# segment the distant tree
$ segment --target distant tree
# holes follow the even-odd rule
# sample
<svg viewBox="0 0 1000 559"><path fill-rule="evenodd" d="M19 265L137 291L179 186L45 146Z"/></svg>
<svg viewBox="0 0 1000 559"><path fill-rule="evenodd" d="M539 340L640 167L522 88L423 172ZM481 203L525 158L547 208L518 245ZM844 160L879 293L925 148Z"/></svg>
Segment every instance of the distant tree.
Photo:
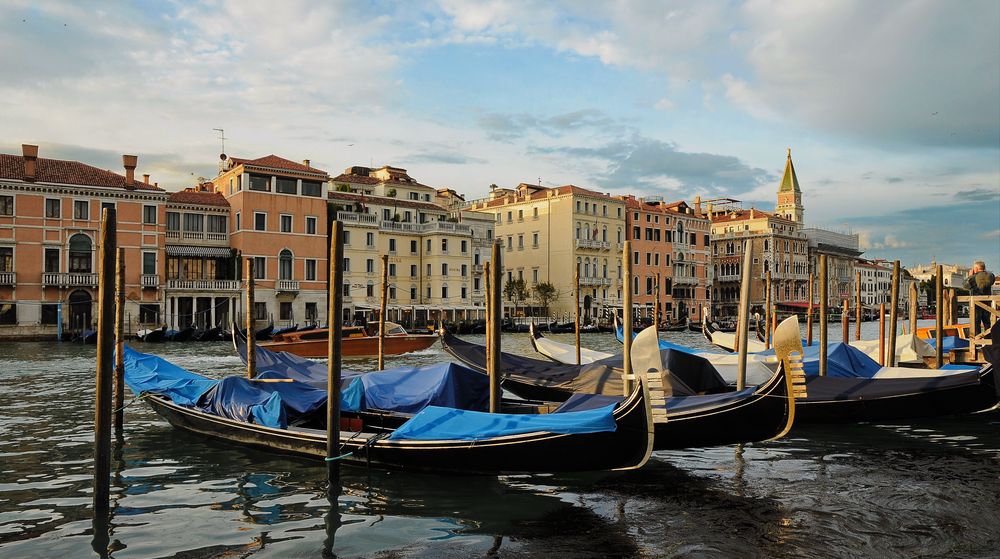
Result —
<svg viewBox="0 0 1000 559"><path fill-rule="evenodd" d="M351 189L349 185L341 183L336 186L336 191L341 192L351 192Z"/></svg>
<svg viewBox="0 0 1000 559"><path fill-rule="evenodd" d="M523 279L518 279L510 278L506 283L503 289L504 295L513 303L515 314L518 307L528 297L529 293L526 283Z"/></svg>
<svg viewBox="0 0 1000 559"><path fill-rule="evenodd" d="M540 304L544 309L545 314L549 314L549 307L550 303L558 298L559 294L557 288L552 284L547 282L543 282L535 285L533 288L534 295Z"/></svg>

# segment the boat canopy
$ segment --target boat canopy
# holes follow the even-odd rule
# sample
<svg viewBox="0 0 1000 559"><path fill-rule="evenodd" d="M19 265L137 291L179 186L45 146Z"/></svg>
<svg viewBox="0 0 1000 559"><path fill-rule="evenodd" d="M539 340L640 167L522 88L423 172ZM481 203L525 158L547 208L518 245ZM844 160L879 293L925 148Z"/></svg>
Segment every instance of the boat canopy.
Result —
<svg viewBox="0 0 1000 559"><path fill-rule="evenodd" d="M476 440L528 433L541 432L564 434L578 434L616 431L616 424L613 414L616 404L611 404L599 408L565 413L539 414L499 414L455 409L429 405L398 428L389 436L389 440Z"/></svg>

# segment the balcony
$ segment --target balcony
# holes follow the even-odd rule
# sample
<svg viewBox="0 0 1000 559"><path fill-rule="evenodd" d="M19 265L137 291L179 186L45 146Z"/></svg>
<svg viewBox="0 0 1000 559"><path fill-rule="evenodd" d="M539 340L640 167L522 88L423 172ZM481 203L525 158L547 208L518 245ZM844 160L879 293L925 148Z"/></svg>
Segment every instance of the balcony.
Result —
<svg viewBox="0 0 1000 559"><path fill-rule="evenodd" d="M374 227L378 225L378 221L375 215L360 213L338 211L336 215L336 219L348 225L357 225Z"/></svg>
<svg viewBox="0 0 1000 559"><path fill-rule="evenodd" d="M594 286L611 285L611 278L591 277L580 277L580 284L587 286Z"/></svg>
<svg viewBox="0 0 1000 559"><path fill-rule="evenodd" d="M484 266L481 264L476 264L472 265L472 272L475 274L480 274L484 272Z"/></svg>
<svg viewBox="0 0 1000 559"><path fill-rule="evenodd" d="M720 282L731 282L729 281L737 282L741 280L741 274L723 274L715 276L715 281Z"/></svg>
<svg viewBox="0 0 1000 559"><path fill-rule="evenodd" d="M597 240L585 239L575 239L575 247L579 249L598 250L610 250L611 245L610 243Z"/></svg>
<svg viewBox="0 0 1000 559"><path fill-rule="evenodd" d="M280 293L280 292L291 293L297 293L299 290L299 281L295 280L280 279L276 283L276 291Z"/></svg>
<svg viewBox="0 0 1000 559"><path fill-rule="evenodd" d="M14 286L16 278L16 273L12 271L5 271L0 273L0 285Z"/></svg>
<svg viewBox="0 0 1000 559"><path fill-rule="evenodd" d="M697 285L699 282L699 278L688 276L673 276L672 281L673 285Z"/></svg>
<svg viewBox="0 0 1000 559"><path fill-rule="evenodd" d="M214 245L224 245L228 246L228 233L224 232L185 231L172 230L167 230L165 236L166 241L169 242L179 241L209 244Z"/></svg>
<svg viewBox="0 0 1000 559"><path fill-rule="evenodd" d="M155 289L159 287L160 282L158 274L142 274L141 279L141 283L143 288L151 288Z"/></svg>
<svg viewBox="0 0 1000 559"><path fill-rule="evenodd" d="M68 273L43 273L43 286L60 287L97 287L98 283L98 273L91 273L72 272Z"/></svg>
<svg viewBox="0 0 1000 559"><path fill-rule="evenodd" d="M167 290L192 291L240 291L242 282L239 280L196 279L170 279L167 283Z"/></svg>

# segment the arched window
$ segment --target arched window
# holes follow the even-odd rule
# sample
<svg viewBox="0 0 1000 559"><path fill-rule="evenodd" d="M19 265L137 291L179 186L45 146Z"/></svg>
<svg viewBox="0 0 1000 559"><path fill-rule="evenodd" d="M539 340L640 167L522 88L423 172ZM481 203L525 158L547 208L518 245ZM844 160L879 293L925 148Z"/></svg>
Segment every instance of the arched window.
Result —
<svg viewBox="0 0 1000 559"><path fill-rule="evenodd" d="M283 249L279 254L279 279L286 280L291 280L293 275L292 271L293 267L293 254L287 249Z"/></svg>
<svg viewBox="0 0 1000 559"><path fill-rule="evenodd" d="M582 275L582 277L589 277L590 275L590 259L586 258L584 262L584 267Z"/></svg>
<svg viewBox="0 0 1000 559"><path fill-rule="evenodd" d="M69 241L69 272L82 273L91 273L93 269L92 266L92 241L86 234L74 234Z"/></svg>

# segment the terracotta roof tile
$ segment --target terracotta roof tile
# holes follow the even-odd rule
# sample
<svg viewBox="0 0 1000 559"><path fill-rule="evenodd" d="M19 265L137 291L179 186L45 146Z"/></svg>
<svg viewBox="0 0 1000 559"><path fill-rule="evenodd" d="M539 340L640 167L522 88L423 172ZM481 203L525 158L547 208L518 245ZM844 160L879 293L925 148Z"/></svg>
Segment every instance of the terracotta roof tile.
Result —
<svg viewBox="0 0 1000 559"><path fill-rule="evenodd" d="M209 205L229 208L230 204L222 194L217 192L210 192L198 191L191 189L187 189L177 192L171 193L168 198L168 203L181 204Z"/></svg>
<svg viewBox="0 0 1000 559"><path fill-rule="evenodd" d="M320 169L299 163L271 154L266 156L255 159L250 159L230 157L233 165L245 165L262 167L300 172L319 174L328 174Z"/></svg>
<svg viewBox="0 0 1000 559"><path fill-rule="evenodd" d="M583 188L573 185L565 185L557 187L550 188L544 187L533 187L537 189L526 196L521 196L516 192L512 195L498 197L485 203L486 207L496 207L506 205L505 199L509 196L514 197L513 203L544 199L548 197L551 190L554 197L573 195L581 195L597 197L606 199L610 201L621 201L605 194Z"/></svg>
<svg viewBox="0 0 1000 559"><path fill-rule="evenodd" d="M333 179L334 182L339 182L351 184L360 184L375 185L381 182L379 179L373 177L360 175L348 174L342 174Z"/></svg>
<svg viewBox="0 0 1000 559"><path fill-rule="evenodd" d="M51 183L85 186L106 187L159 192L164 192L161 188L139 181L133 180L131 184L126 184L126 178L122 175L79 162L44 158L37 158L36 182ZM24 180L24 161L22 156L7 154L0 154L0 179Z"/></svg>
<svg viewBox="0 0 1000 559"><path fill-rule="evenodd" d="M434 203L395 198L365 195L335 191L330 191L328 195L331 200L342 200L354 202L361 202L375 204L379 205L447 212L447 209Z"/></svg>

